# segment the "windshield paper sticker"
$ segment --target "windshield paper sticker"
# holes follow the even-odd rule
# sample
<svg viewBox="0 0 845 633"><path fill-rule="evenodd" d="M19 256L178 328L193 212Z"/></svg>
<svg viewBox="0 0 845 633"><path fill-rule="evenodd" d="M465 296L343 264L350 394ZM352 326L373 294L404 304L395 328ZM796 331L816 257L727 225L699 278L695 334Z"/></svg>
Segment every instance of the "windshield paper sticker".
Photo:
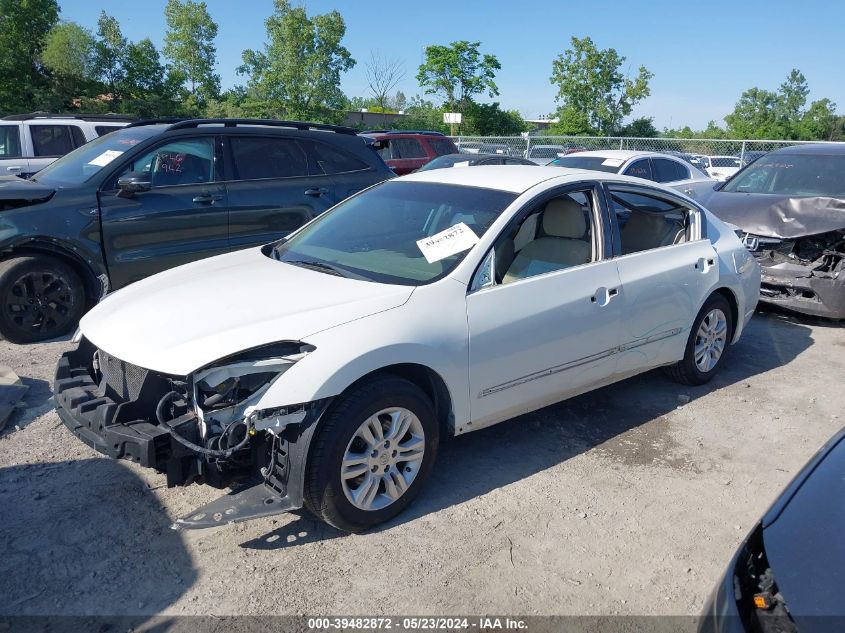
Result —
<svg viewBox="0 0 845 633"><path fill-rule="evenodd" d="M93 165L103 167L107 165L122 154L122 151L114 150L107 150L87 163L90 165Z"/></svg>
<svg viewBox="0 0 845 633"><path fill-rule="evenodd" d="M622 159L610 158L606 158L602 163L603 166L619 167L623 164L624 160Z"/></svg>
<svg viewBox="0 0 845 633"><path fill-rule="evenodd" d="M416 241L418 246L428 263L433 263L469 249L480 240L473 231L465 223L461 222L445 230L429 237Z"/></svg>

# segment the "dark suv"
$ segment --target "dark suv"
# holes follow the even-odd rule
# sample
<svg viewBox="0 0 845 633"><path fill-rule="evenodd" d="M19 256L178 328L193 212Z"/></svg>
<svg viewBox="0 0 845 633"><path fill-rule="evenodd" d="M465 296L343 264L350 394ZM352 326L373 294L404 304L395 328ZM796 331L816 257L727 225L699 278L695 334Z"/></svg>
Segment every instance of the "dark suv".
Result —
<svg viewBox="0 0 845 633"><path fill-rule="evenodd" d="M390 131L378 130L363 132L362 136L372 139L377 143L379 153L389 167L398 175L404 175L415 171L434 158L444 155L460 153L452 140L441 133L430 131Z"/></svg>
<svg viewBox="0 0 845 633"><path fill-rule="evenodd" d="M174 122L146 121L133 124L88 143L46 167L30 180L0 176L0 335L13 342L22 343L48 339L70 331L84 312L106 293L163 270L228 251L263 244L282 237L351 194L393 176L372 145L350 128L298 122L238 119L203 119ZM209 279L209 292L214 292L214 279Z"/></svg>

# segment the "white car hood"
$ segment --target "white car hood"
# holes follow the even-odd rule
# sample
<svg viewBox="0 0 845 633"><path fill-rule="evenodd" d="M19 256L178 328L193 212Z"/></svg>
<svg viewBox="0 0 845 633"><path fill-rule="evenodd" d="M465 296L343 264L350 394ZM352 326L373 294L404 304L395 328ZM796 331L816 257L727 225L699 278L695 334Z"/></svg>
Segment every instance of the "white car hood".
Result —
<svg viewBox="0 0 845 633"><path fill-rule="evenodd" d="M277 341L305 339L310 334L402 305L408 300L414 288L348 279L276 261L254 248L188 264L135 283L109 296L84 316L80 323L82 334L95 345L117 358L142 367L169 374L186 375L216 360L241 351Z"/></svg>

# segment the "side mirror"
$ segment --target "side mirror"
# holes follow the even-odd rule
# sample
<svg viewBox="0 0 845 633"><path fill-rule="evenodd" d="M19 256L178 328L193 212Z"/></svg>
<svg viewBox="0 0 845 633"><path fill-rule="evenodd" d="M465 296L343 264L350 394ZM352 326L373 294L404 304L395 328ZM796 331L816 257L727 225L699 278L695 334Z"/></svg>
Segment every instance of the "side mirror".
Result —
<svg viewBox="0 0 845 633"><path fill-rule="evenodd" d="M151 174L148 172L128 172L119 178L117 184L119 191L119 195L129 197L135 194L151 190Z"/></svg>

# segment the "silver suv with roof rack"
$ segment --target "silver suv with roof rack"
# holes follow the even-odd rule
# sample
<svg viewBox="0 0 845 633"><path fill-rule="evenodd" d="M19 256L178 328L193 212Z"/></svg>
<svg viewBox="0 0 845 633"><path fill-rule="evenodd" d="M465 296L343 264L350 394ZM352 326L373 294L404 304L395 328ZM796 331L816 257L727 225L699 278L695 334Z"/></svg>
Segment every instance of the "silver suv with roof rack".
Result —
<svg viewBox="0 0 845 633"><path fill-rule="evenodd" d="M96 138L125 126L136 118L120 115L71 115L42 113L38 112L3 117L0 121L0 175L14 175L24 177L29 177L62 156Z"/></svg>

